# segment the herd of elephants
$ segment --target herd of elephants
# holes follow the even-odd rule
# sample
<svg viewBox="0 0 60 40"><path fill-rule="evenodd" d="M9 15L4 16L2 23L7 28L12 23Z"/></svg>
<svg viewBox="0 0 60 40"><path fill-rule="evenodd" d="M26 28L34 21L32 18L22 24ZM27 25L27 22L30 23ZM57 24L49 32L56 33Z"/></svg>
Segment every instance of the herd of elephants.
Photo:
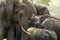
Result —
<svg viewBox="0 0 60 40"><path fill-rule="evenodd" d="M31 3L27 0L22 0L22 2L19 2L19 0L6 0L5 2L1 2L0 5L0 40L4 40L2 39L7 38L7 40L60 40L60 19L56 18L51 16L48 9L46 7L39 5Z"/></svg>

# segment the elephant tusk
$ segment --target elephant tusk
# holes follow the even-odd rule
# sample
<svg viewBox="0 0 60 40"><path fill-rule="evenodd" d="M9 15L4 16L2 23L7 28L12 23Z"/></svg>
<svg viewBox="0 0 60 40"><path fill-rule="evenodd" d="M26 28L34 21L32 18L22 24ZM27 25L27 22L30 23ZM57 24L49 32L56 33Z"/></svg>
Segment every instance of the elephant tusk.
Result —
<svg viewBox="0 0 60 40"><path fill-rule="evenodd" d="M23 31L29 35L31 35L31 33L26 31L23 27L21 27Z"/></svg>

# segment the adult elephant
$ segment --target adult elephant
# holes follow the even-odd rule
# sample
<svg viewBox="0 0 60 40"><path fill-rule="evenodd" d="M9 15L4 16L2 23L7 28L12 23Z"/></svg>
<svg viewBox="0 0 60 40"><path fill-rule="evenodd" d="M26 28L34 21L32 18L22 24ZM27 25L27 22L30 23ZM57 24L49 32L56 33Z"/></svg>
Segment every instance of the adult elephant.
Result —
<svg viewBox="0 0 60 40"><path fill-rule="evenodd" d="M15 33L16 34L15 32L16 28L15 30L16 26L15 28L15 23L13 22L12 17L15 12L15 8L17 5L18 3L19 5L19 0L6 0L6 4L7 3L5 10L6 8L6 12L7 20L10 21L11 21L10 29L8 26L9 29L7 38L9 39L7 40L16 40L15 37L16 37Z"/></svg>
<svg viewBox="0 0 60 40"><path fill-rule="evenodd" d="M24 35L26 34L21 31L21 26L24 26L24 28L28 28L27 25L28 25L27 21L28 23L28 17L27 8L26 4L22 3L17 4L17 7L15 9L15 14L14 14L12 19L16 26L16 36L17 40L25 39L24 38L25 36ZM27 27L25 27L25 26L26 26Z"/></svg>
<svg viewBox="0 0 60 40"><path fill-rule="evenodd" d="M4 3L1 3L0 6L0 40L3 40L4 31L2 30L4 30L3 27L2 22L1 24L2 20L2 15L4 12L4 5L3 7Z"/></svg>
<svg viewBox="0 0 60 40"><path fill-rule="evenodd" d="M23 32L20 29L21 29L21 27L19 27L19 25L24 27L24 28L27 29L29 25L28 23L33 14L35 15L37 14L36 10L34 9L34 7L32 7L32 5L30 5L31 6L31 8L29 9L29 6L26 4L22 2L23 3L17 4L17 7L15 8L15 14L14 15L13 18L12 18L14 22L16 23L18 26L16 26L17 27L18 32L16 32L16 36L18 34L19 37L19 34L17 33L20 32L20 35L22 35L21 40L27 40L25 39L26 36L25 36L25 33ZM20 40L20 38L17 37L18 40ZM27 26L25 27L25 26ZM28 2L28 1L27 1ZM32 9L33 9L33 10ZM20 30L20 31L19 31ZM21 32L20 31L21 31Z"/></svg>
<svg viewBox="0 0 60 40"><path fill-rule="evenodd" d="M8 39L11 38L12 35L11 36L8 36L8 31L10 29L10 26L11 26L11 21L6 18L8 18L8 15L6 14L6 9L5 8L6 7L6 3L5 2L1 2L1 6L0 6L0 25L1 27L0 27L1 29L0 29L0 40L3 40L3 38L8 38ZM9 34L11 34L9 33ZM8 36L8 37L7 36Z"/></svg>
<svg viewBox="0 0 60 40"><path fill-rule="evenodd" d="M26 35L27 38L25 39L30 40L57 40L57 36L55 32L50 30L44 29L40 29L35 27L31 27L27 29L27 31L22 27L21 27L23 31L24 32L25 32L27 36Z"/></svg>
<svg viewBox="0 0 60 40"><path fill-rule="evenodd" d="M35 7L32 3L29 2L29 0L24 0L21 2L27 5L27 9L28 17L29 23L28 21L29 26L31 26L31 22L30 24L31 21L31 18L33 14L36 15L37 15L37 11Z"/></svg>
<svg viewBox="0 0 60 40"><path fill-rule="evenodd" d="M13 4L12 0L6 0L6 2L2 2L2 4L0 6L0 27L1 25L0 30L0 40L3 40L3 38L7 38L9 40L14 40L14 26L12 21L11 20L13 12L15 2L16 3L17 3L16 0L15 1Z"/></svg>

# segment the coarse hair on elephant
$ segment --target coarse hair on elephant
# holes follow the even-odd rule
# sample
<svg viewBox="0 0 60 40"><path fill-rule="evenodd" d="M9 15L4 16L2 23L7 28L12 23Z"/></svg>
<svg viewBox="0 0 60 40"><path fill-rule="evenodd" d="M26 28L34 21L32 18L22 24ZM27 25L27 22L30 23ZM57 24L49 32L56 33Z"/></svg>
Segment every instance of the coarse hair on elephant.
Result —
<svg viewBox="0 0 60 40"><path fill-rule="evenodd" d="M47 7L40 5L36 4L34 5L37 11L37 15L43 15L47 14L50 15L49 11Z"/></svg>
<svg viewBox="0 0 60 40"><path fill-rule="evenodd" d="M23 32L25 32L27 36L26 35L27 38L25 39L30 40L57 40L57 36L55 32L53 31L52 31L45 29L40 29L35 27L31 27L27 29L27 31L22 27L21 27Z"/></svg>
<svg viewBox="0 0 60 40"><path fill-rule="evenodd" d="M51 30L55 31L57 35L58 39L59 40L60 40L60 19L53 17L49 17L45 19L41 24L41 28Z"/></svg>

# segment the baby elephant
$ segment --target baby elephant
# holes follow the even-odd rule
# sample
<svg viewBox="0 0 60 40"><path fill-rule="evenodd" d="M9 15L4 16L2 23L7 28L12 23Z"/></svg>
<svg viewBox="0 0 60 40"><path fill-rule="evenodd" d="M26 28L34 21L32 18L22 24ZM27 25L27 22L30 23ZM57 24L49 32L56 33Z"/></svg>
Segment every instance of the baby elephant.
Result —
<svg viewBox="0 0 60 40"><path fill-rule="evenodd" d="M41 29L33 27L28 28L27 31L22 27L22 30L27 34L26 38L27 36L27 40L57 40L57 36L55 32L53 31L52 31L45 29Z"/></svg>

